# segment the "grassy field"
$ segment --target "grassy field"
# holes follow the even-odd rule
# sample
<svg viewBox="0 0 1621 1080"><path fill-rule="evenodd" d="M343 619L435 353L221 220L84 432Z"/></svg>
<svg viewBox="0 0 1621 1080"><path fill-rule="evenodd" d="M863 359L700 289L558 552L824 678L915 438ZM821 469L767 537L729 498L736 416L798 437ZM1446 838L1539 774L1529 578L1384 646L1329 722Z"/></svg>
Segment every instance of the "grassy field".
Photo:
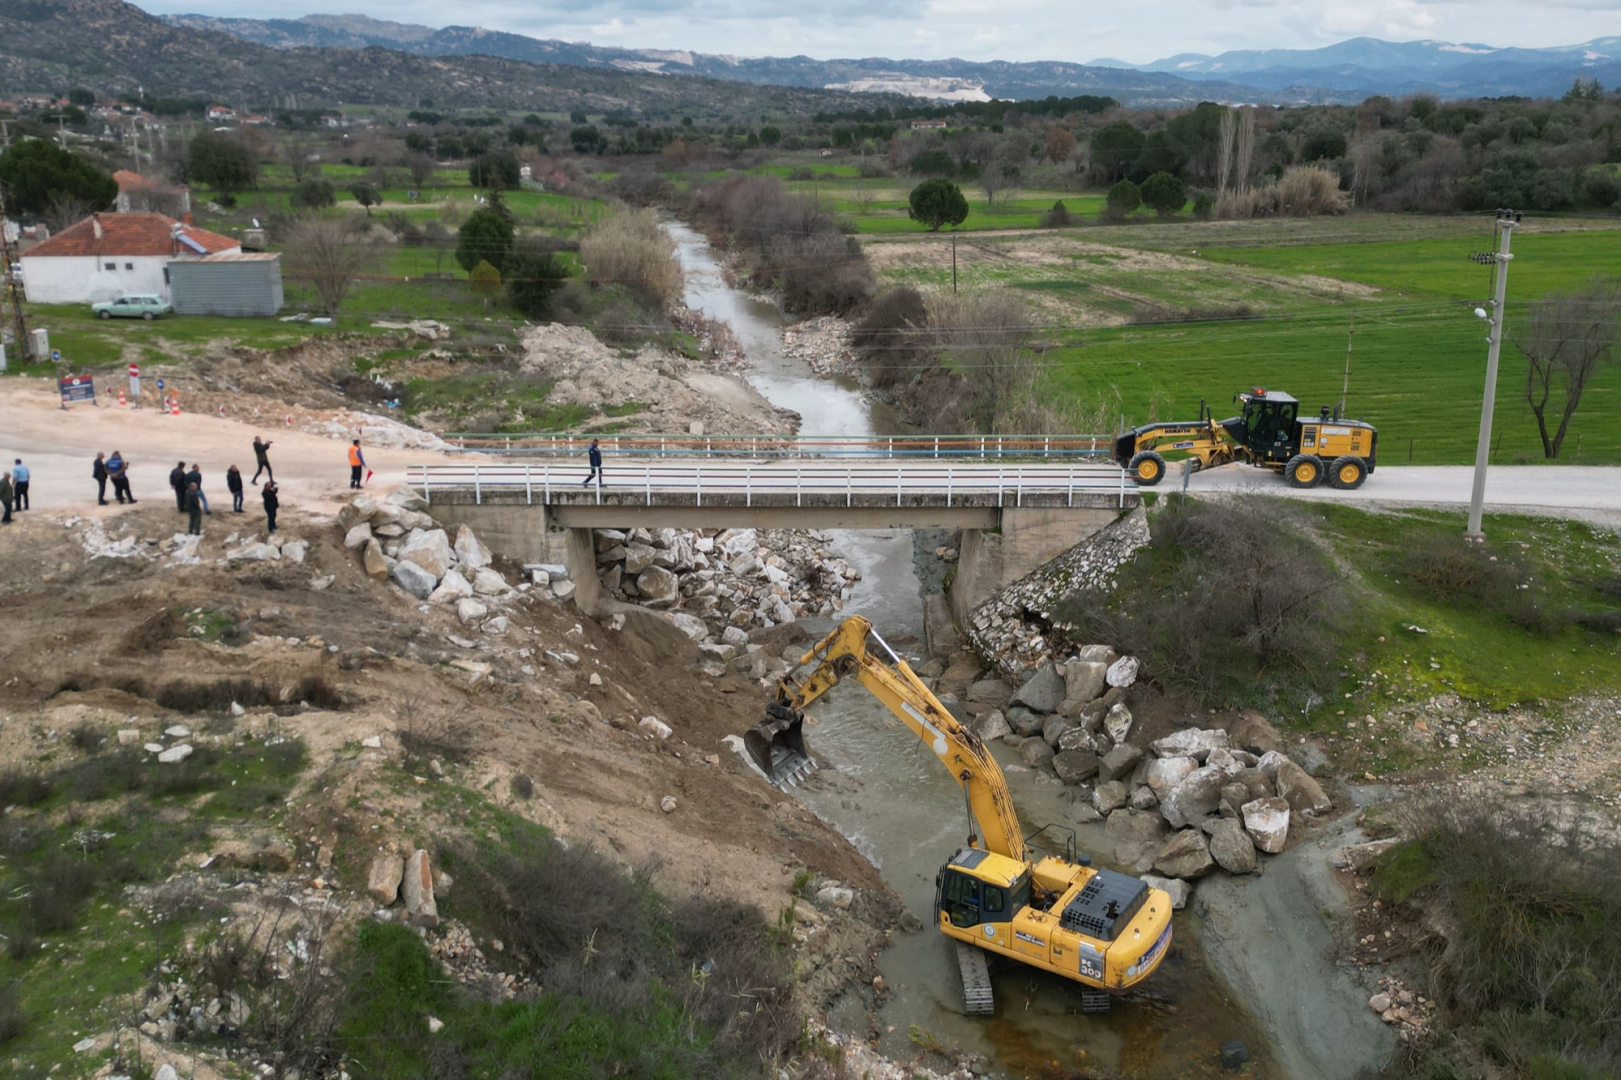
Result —
<svg viewBox="0 0 1621 1080"><path fill-rule="evenodd" d="M1026 297L1046 328L1044 361L1052 387L1089 411L1118 411L1128 423L1194 414L1201 399L1222 412L1235 391L1257 384L1288 390L1312 407L1339 401L1349 341L1352 347L1348 411L1379 426L1383 463L1460 463L1472 460L1484 377L1485 327L1471 312L1490 290L1489 270L1467 258L1492 246L1489 219L1357 216L1308 222L1146 223L1005 235L957 244L959 288L1011 287ZM1531 224L1515 239L1506 330L1511 340L1530 300L1616 270L1621 233L1594 223L1550 221ZM1611 365L1591 383L1564 447L1563 460L1593 463L1621 461L1621 369ZM874 238L867 247L883 281L949 289L952 271L949 239L915 236ZM1523 362L1512 344L1505 344L1495 420L1494 461L1544 460L1533 418L1522 397Z"/></svg>

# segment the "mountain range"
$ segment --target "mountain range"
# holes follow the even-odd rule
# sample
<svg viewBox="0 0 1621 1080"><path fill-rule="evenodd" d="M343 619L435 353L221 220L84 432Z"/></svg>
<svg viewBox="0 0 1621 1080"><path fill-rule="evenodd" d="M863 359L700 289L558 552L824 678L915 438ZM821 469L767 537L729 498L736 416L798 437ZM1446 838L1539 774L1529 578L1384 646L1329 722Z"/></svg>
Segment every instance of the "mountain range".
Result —
<svg viewBox="0 0 1621 1080"><path fill-rule="evenodd" d="M850 89L880 89L945 100L1042 98L1048 95L1107 94L1133 106L1177 105L1203 99L1305 104L1356 102L1374 94L1399 95L1426 92L1449 98L1510 95L1557 96L1579 78L1596 78L1610 86L1621 82L1621 38L1606 38L1568 47L1529 49L1429 41L1398 43L1363 37L1312 50L1280 49L1232 51L1218 55L1183 54L1140 65L1105 58L1082 64L1057 61L1019 63L875 58L820 60L805 56L748 58L673 50L604 47L461 26L439 28L390 22L359 15L310 15L295 19L265 20L170 14L172 25L217 31L275 48L380 46L422 56L488 55L520 60L673 75L694 75L764 85Z"/></svg>

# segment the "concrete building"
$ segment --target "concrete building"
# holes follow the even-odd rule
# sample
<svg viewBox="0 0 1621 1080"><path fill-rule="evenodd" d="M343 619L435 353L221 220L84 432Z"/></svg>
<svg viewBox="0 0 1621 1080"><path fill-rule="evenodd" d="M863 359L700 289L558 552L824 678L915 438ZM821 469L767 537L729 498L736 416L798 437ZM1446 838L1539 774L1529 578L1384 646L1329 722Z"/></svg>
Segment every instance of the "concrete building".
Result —
<svg viewBox="0 0 1621 1080"><path fill-rule="evenodd" d="M132 294L157 294L171 300L170 264L178 260L200 259L219 254L241 254L240 244L235 239L187 225L160 214L134 213L126 214L95 214L25 251L20 259L26 296L29 302L59 304L93 303Z"/></svg>
<svg viewBox="0 0 1621 1080"><path fill-rule="evenodd" d="M285 303L279 253L239 253L213 255L200 259L176 259L169 262L173 306L177 314L235 317L268 317L276 315Z"/></svg>
<svg viewBox="0 0 1621 1080"><path fill-rule="evenodd" d="M115 206L118 213L157 213L176 218L182 218L192 210L189 188L182 186L173 186L153 181L137 173L127 170L119 170L113 174L119 190Z"/></svg>

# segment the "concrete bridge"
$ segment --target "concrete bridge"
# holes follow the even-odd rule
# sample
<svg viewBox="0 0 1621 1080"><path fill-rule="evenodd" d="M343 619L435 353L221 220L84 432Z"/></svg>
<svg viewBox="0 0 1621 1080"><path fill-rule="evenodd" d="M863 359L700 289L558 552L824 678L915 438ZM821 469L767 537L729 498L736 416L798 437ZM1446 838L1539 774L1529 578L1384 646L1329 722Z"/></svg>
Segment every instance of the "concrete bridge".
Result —
<svg viewBox="0 0 1621 1080"><path fill-rule="evenodd" d="M1141 502L1138 489L1123 469L1078 458L998 460L768 458L753 460L718 457L631 459L608 457L604 483L584 485L588 469L582 458L470 461L407 468L407 482L426 497L439 520L470 526L496 550L521 561L563 563L569 567L581 608L591 610L598 598L592 528L790 528L841 529L942 528L964 531L951 605L960 617L1005 585L1073 546Z"/></svg>

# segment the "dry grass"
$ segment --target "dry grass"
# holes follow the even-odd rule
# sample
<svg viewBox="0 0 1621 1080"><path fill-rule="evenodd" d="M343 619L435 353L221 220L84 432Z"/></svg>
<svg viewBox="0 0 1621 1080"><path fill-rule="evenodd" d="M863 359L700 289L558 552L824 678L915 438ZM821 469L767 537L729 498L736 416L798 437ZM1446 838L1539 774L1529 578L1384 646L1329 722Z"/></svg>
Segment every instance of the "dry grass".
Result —
<svg viewBox="0 0 1621 1080"><path fill-rule="evenodd" d="M1339 177L1334 173L1317 165L1290 168L1276 184L1254 188L1244 192L1228 191L1221 196L1215 207L1215 216L1221 219L1245 219L1271 217L1305 217L1342 214L1350 207L1350 193L1339 190Z"/></svg>
<svg viewBox="0 0 1621 1080"><path fill-rule="evenodd" d="M579 252L593 285L620 284L630 289L637 297L661 307L671 305L681 297L684 285L674 242L660 227L652 211L644 209L623 212L599 222L581 241Z"/></svg>

